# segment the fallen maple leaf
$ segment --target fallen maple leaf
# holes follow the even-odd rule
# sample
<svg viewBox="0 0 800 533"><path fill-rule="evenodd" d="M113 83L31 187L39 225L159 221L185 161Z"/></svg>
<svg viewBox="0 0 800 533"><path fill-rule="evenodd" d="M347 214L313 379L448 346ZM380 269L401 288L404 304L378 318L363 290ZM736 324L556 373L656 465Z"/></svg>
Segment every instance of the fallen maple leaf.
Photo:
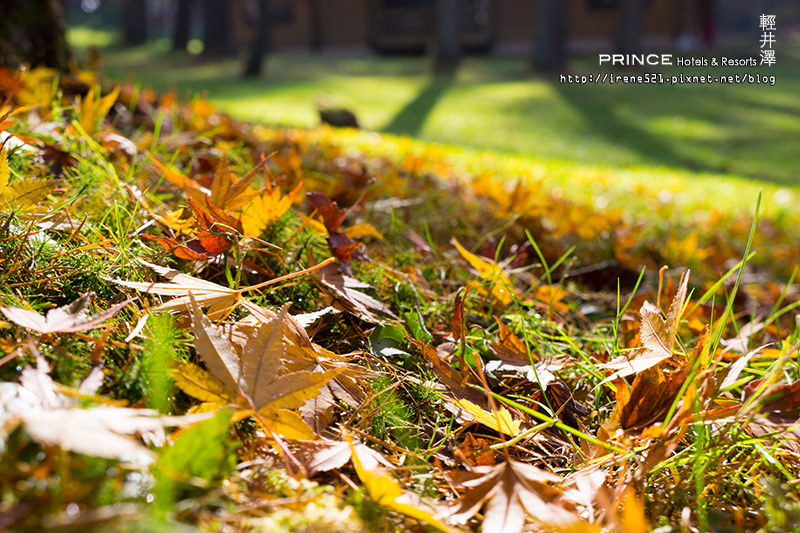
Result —
<svg viewBox="0 0 800 533"><path fill-rule="evenodd" d="M253 197L248 207L244 209L242 217L243 234L250 236L258 236L265 229L279 220L291 207L303 185L301 181L293 190L282 196L280 187L275 186L270 183L261 194Z"/></svg>
<svg viewBox="0 0 800 533"><path fill-rule="evenodd" d="M32 311L20 308L0 307L0 311L10 320L18 325L42 334L53 333L72 333L102 327L102 322L110 318L121 309L133 301L135 299L129 299L113 306L104 312L91 316L87 316L87 309L89 301L93 295L90 291L65 306L49 310L46 317Z"/></svg>
<svg viewBox="0 0 800 533"><path fill-rule="evenodd" d="M195 348L208 368L208 372L187 363L180 363L176 365L172 374L177 386L189 394L205 402L199 410L205 411L218 409L235 402L241 410L234 418L239 418L257 413L268 423L273 431L293 439L314 439L314 433L297 413L291 410L300 407L309 399L319 394L319 389L341 371L336 369L319 372L299 371L288 373L282 372L281 359L284 353L284 326L287 314L285 308L271 320L264 322L250 335L238 355L234 347L202 313L196 302L192 299L195 341Z"/></svg>
<svg viewBox="0 0 800 533"><path fill-rule="evenodd" d="M481 531L485 533L516 533L522 531L527 515L536 520L551 525L562 523L566 525L575 521L577 517L570 511L554 502L562 491L547 483L559 483L563 480L558 476L524 463L508 459L504 462L492 467L474 467L475 475L469 480L454 483L468 489L455 506L443 514L456 523L462 524L478 512L485 502L486 506L484 519Z"/></svg>

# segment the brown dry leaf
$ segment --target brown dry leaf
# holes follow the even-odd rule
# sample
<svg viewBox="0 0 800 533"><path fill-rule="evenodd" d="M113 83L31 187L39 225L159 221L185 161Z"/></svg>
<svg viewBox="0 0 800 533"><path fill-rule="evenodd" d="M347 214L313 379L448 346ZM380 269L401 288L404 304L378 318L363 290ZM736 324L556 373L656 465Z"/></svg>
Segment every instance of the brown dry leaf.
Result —
<svg viewBox="0 0 800 533"><path fill-rule="evenodd" d="M602 426L607 433L619 428L626 430L643 430L642 437L654 436L679 438L687 418L693 417L695 408L700 405L699 417L704 420L708 420L715 415L707 410L713 407L714 392L718 390L717 381L714 377L715 372L702 361L697 364L695 378L687 386L678 404L678 410L665 427L655 423L661 421L675 400L686 379L690 369L695 368L695 362L706 354L710 332L707 327L689 358L682 361L681 367L667 372L659 366L652 366L637 374L630 386L625 379L615 379L615 408L611 416Z"/></svg>
<svg viewBox="0 0 800 533"><path fill-rule="evenodd" d="M324 290L333 296L347 311L364 320L371 323L381 324L386 321L375 313L380 313L397 321L397 316L383 303L356 289L369 289L373 286L339 272L336 264L330 264L317 270L314 276L319 282Z"/></svg>
<svg viewBox="0 0 800 533"><path fill-rule="evenodd" d="M135 299L129 299L113 306L104 312L91 316L87 316L87 308L93 293L89 292L70 303L61 307L49 310L46 317L32 311L20 308L0 307L0 311L10 320L18 325L42 334L53 333L72 333L102 327L102 322L110 318L121 309L130 303Z"/></svg>
<svg viewBox="0 0 800 533"><path fill-rule="evenodd" d="M433 371L439 380L455 398L467 400L476 405L486 405L486 396L468 385L470 384L479 384L474 376L470 373L465 375L441 358L434 347L430 344L424 344L414 339L409 339L412 345L421 351L424 357L431 363Z"/></svg>
<svg viewBox="0 0 800 533"><path fill-rule="evenodd" d="M618 392L615 410L610 419L619 422L619 426L623 429L641 429L663 418L672 403L686 376L683 372L676 372L670 375L665 375L661 368L651 367L637 374L628 394L619 393L620 389L628 389L627 383L621 379L615 381Z"/></svg>
<svg viewBox="0 0 800 533"><path fill-rule="evenodd" d="M459 483L468 490L460 499L456 505L447 512L446 516L456 523L463 524L486 504L485 515L481 531L485 533L516 533L522 531L527 516L548 525L569 524L578 519L572 512L555 502L562 491L548 483L559 483L563 480L558 476L529 465L511 459L492 467L475 467L476 477Z"/></svg>
<svg viewBox="0 0 800 533"><path fill-rule="evenodd" d="M493 341L489 343L489 347L493 354L501 360L519 362L529 364L533 361L538 361L539 357L535 354L531 353L522 340L507 327L496 317L494 317L498 327L498 342Z"/></svg>
<svg viewBox="0 0 800 533"><path fill-rule="evenodd" d="M772 422L780 424L795 423L800 417L800 380L789 383L778 383L769 385L762 391L758 391L768 378L763 378L749 383L744 387L743 394L746 399L757 393L760 393L760 413Z"/></svg>
<svg viewBox="0 0 800 533"><path fill-rule="evenodd" d="M679 287L671 304L666 319L662 318L658 309L648 302L644 303L640 310L641 319L640 338L641 346L635 349L630 357L623 357L601 366L615 372L603 380L601 384L639 373L672 357L680 318L686 300L689 270L682 275Z"/></svg>
<svg viewBox="0 0 800 533"><path fill-rule="evenodd" d="M490 444L488 440L481 438L476 438L471 432L467 432L464 441L454 449L454 455L466 463L472 466L494 466L495 462L494 457L494 451L489 448Z"/></svg>

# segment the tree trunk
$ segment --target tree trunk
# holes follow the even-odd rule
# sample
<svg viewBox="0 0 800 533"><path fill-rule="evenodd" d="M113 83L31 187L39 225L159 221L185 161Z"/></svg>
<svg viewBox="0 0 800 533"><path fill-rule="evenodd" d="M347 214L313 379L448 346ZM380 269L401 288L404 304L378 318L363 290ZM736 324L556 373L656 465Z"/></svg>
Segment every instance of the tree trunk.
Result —
<svg viewBox="0 0 800 533"><path fill-rule="evenodd" d="M459 37L459 0L435 0L435 20L433 54L433 65L436 73L451 73L458 65L461 53L461 45Z"/></svg>
<svg viewBox="0 0 800 533"><path fill-rule="evenodd" d="M565 70L567 63L568 17L568 3L564 0L539 0L536 15L536 33L534 41L534 48L532 54L532 67L537 70L556 72Z"/></svg>
<svg viewBox="0 0 800 533"><path fill-rule="evenodd" d="M620 0L619 7L619 15L615 39L615 52L625 54L636 54L642 52L642 48L643 18L645 5L645 0Z"/></svg>
<svg viewBox="0 0 800 533"><path fill-rule="evenodd" d="M310 34L310 47L313 52L321 52L323 47L322 24L321 0L309 0Z"/></svg>
<svg viewBox="0 0 800 533"><path fill-rule="evenodd" d="M209 56L228 56L234 54L234 48L232 39L230 15L228 2L220 0L203 0L203 43L204 45L203 54Z"/></svg>
<svg viewBox="0 0 800 533"><path fill-rule="evenodd" d="M172 49L175 51L185 51L188 44L191 27L192 5L194 0L178 0L174 22L173 33L173 38Z"/></svg>
<svg viewBox="0 0 800 533"><path fill-rule="evenodd" d="M0 0L0 64L15 67L25 63L33 67L41 65L51 67L64 72L68 71L72 57L71 50L66 39L66 24L60 0L36 0L32 1Z"/></svg>
<svg viewBox="0 0 800 533"><path fill-rule="evenodd" d="M270 33L269 28L269 0L259 0L258 4L259 18L257 26L255 38L250 51L249 57L245 66L244 77L256 77L261 75L264 68L264 58L269 50L269 37Z"/></svg>
<svg viewBox="0 0 800 533"><path fill-rule="evenodd" d="M129 45L136 45L143 44L147 38L147 18L146 14L147 8L147 0L125 0L122 7L124 44Z"/></svg>

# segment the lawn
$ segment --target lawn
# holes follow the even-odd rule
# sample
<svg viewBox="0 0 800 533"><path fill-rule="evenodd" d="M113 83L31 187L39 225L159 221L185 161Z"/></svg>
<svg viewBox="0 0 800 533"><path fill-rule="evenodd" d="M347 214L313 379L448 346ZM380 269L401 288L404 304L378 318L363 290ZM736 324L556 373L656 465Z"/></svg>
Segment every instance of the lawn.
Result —
<svg viewBox="0 0 800 533"><path fill-rule="evenodd" d="M174 89L184 96L202 91L214 103L238 117L285 125L309 127L318 123L313 101L322 94L356 111L365 130L415 137L420 140L517 155L539 161L555 161L607 167L653 167L740 177L793 186L798 179L794 147L797 139L797 117L800 112L800 51L787 47L776 67L752 69L753 73L776 75L776 85L592 85L582 86L562 84L551 77L531 75L522 57L468 57L453 79L431 78L425 58L383 57L350 57L277 54L269 58L267 75L257 80L240 80L238 61L206 62L198 57L165 52L163 43L139 50L105 49L104 74L117 79L131 78L159 90ZM726 68L672 67L663 74L731 74L740 72ZM597 71L593 56L574 60L573 69L578 73Z"/></svg>
<svg viewBox="0 0 800 533"><path fill-rule="evenodd" d="M371 150L422 151L432 148L436 155L461 164L470 173L490 172L508 176L522 175L546 180L548 188L559 187L568 196L585 201L597 196L598 189L605 193L604 204L631 206L630 197L668 198L690 211L713 208L739 212L751 210L758 188L763 187L766 213L789 209L798 199L795 145L798 140L797 116L800 112L800 52L787 48L776 68L753 70L776 75L776 85L566 85L549 76L532 75L521 57L468 57L453 78L433 78L423 57L361 57L330 55L275 54L268 59L268 73L260 79L244 80L239 77L240 62L233 60L209 62L198 56L168 52L166 41L156 41L143 48L123 49L112 46L112 36L83 29L72 33L80 51L89 42L103 45L103 74L118 80L127 79L159 91L174 90L184 98L203 93L215 105L239 118L293 127L315 127L319 122L313 102L322 95L355 111L365 131L382 133L380 144L372 134L345 134L351 144ZM663 73L732 73L731 69L674 68ZM594 72L593 58L583 57L572 62L575 72ZM411 144L401 139L407 135L418 142Z"/></svg>

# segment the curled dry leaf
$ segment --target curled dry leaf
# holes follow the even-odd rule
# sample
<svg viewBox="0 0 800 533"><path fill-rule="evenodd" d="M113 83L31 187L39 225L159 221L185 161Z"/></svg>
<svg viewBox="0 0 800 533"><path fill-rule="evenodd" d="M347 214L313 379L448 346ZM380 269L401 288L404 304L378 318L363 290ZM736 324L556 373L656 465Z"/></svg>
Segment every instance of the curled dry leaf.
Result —
<svg viewBox="0 0 800 533"><path fill-rule="evenodd" d="M322 288L327 292L350 313L370 323L382 324L386 321L377 314L378 313L397 320L397 316L383 303L356 289L369 289L373 286L339 272L336 264L331 264L317 270L314 276L319 282Z"/></svg>
<svg viewBox="0 0 800 533"><path fill-rule="evenodd" d="M603 380L600 385L621 378L640 373L672 357L679 323L686 299L689 271L682 275L679 287L671 304L666 318L662 318L659 310L649 302L645 302L640 309L641 320L640 335L641 346L635 349L630 357L623 357L602 366L606 369L613 370L612 374Z"/></svg>

